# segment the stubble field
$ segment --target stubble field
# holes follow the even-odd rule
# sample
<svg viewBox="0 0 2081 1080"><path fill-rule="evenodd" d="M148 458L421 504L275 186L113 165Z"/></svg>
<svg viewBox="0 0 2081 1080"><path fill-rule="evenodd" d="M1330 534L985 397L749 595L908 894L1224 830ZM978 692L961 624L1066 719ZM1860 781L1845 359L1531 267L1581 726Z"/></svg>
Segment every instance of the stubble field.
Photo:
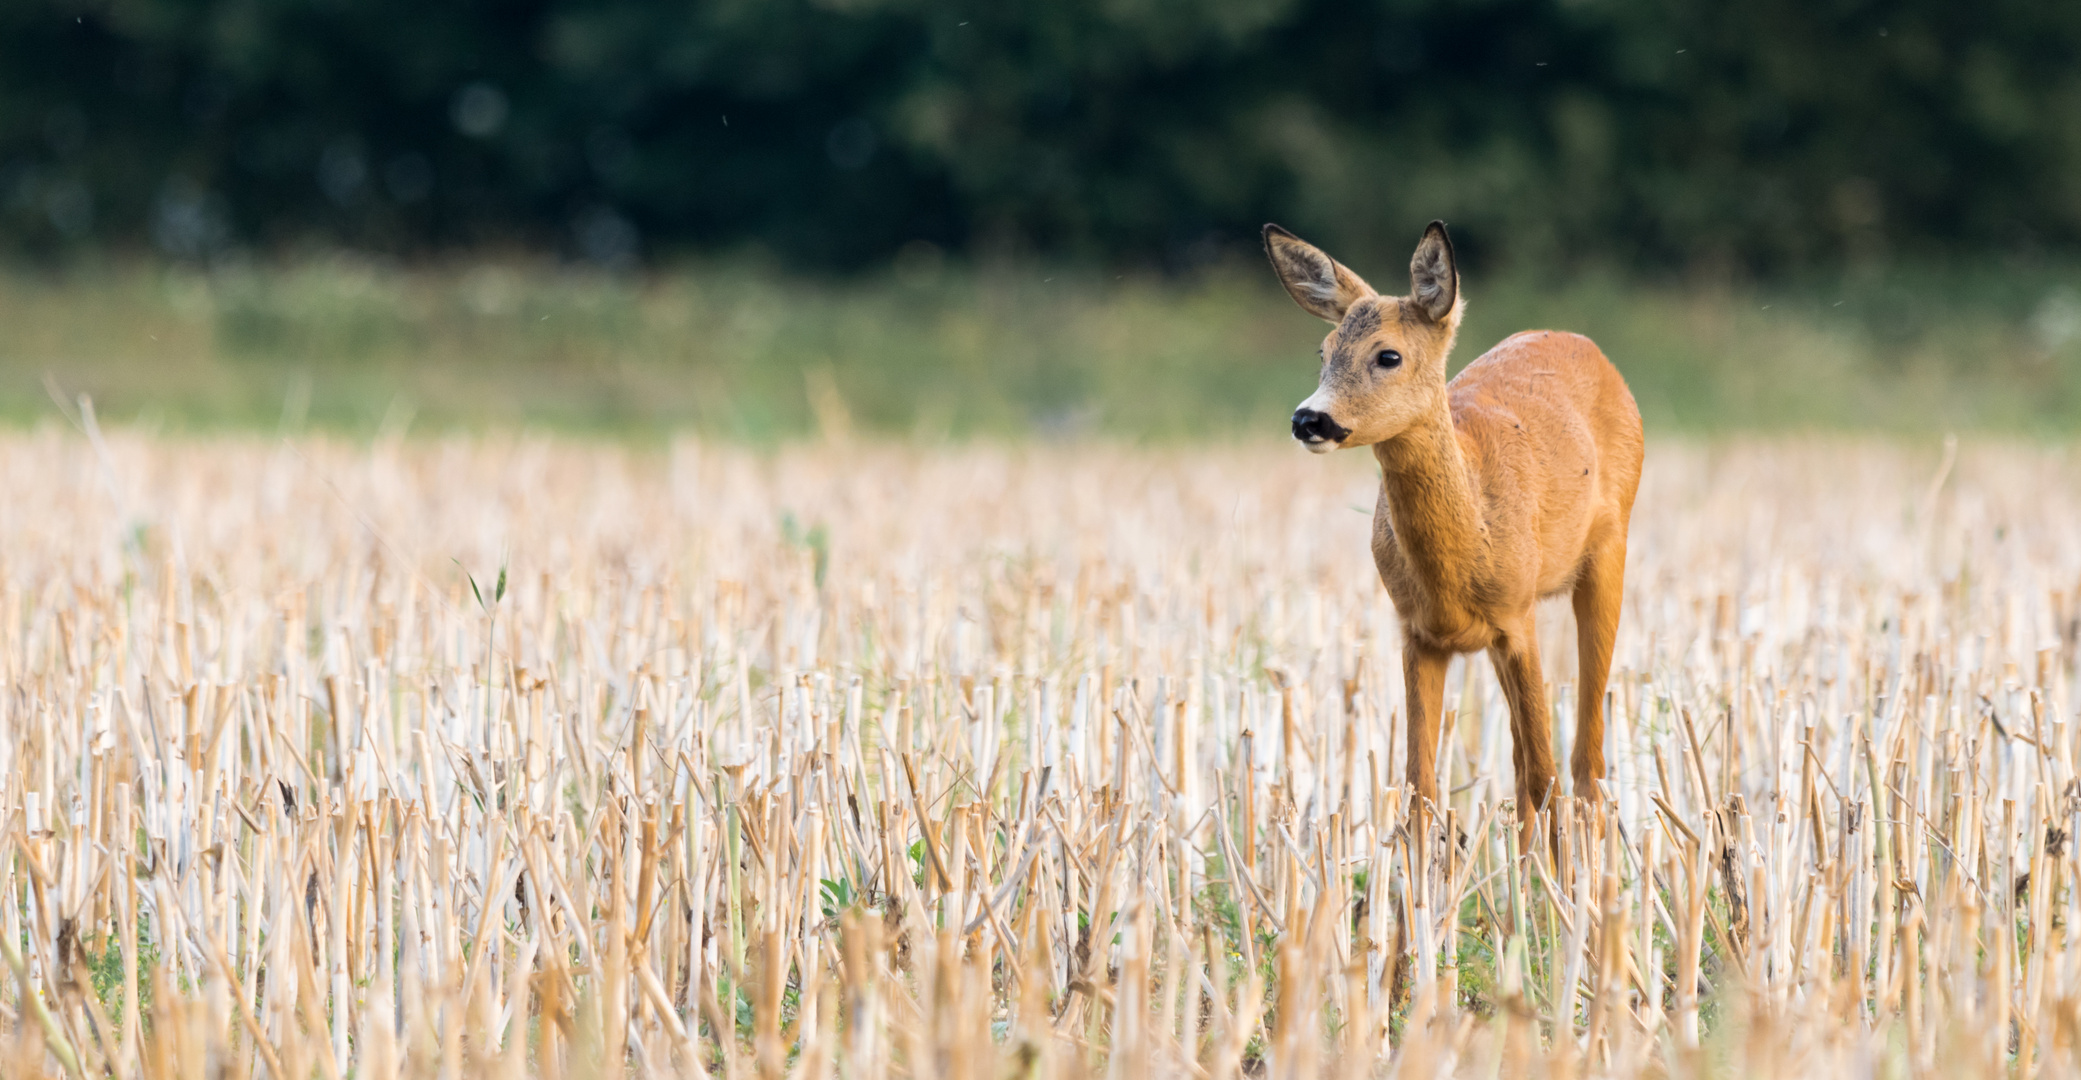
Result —
<svg viewBox="0 0 2081 1080"><path fill-rule="evenodd" d="M1818 441L1651 443L1612 681L1606 790L1557 808L1556 843L1517 850L1505 709L1485 659L1452 669L1442 816L1420 817L1405 797L1397 624L1366 553L1375 478L1361 454L1315 460L1290 447L794 445L764 452L689 440L653 450L521 437L360 441L154 438L89 430L0 434L0 952L0 1048L8 1075L398 1077L655 1075L870 1080L1578 1075L2070 1075L2081 1071L2073 674L2081 587L2081 483L2065 448ZM1545 661L1565 758L1573 658L1565 604L1547 612Z"/></svg>

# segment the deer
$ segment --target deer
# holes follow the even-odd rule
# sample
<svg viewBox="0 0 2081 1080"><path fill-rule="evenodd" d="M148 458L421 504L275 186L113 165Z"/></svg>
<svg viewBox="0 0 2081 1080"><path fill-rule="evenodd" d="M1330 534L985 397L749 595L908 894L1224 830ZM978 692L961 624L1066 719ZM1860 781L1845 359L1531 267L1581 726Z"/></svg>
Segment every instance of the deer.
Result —
<svg viewBox="0 0 2081 1080"><path fill-rule="evenodd" d="M1436 757L1446 672L1453 656L1486 650L1509 705L1518 814L1528 839L1537 814L1558 796L1550 713L1539 654L1536 609L1540 599L1570 593L1578 641L1577 723L1571 760L1573 795L1594 800L1605 769L1603 700L1620 616L1630 515L1642 471L1644 444L1639 410L1621 373L1590 339L1563 331L1514 333L1447 380L1447 364L1465 307L1452 243L1442 220L1426 227L1411 259L1409 296L1383 296L1348 268L1275 223L1263 226L1265 249L1278 278L1301 309L1334 325L1320 347L1320 384L1291 417L1292 436L1313 453L1370 446L1381 471L1370 542L1374 561L1400 621L1406 693L1407 777L1421 808L1440 809Z"/></svg>

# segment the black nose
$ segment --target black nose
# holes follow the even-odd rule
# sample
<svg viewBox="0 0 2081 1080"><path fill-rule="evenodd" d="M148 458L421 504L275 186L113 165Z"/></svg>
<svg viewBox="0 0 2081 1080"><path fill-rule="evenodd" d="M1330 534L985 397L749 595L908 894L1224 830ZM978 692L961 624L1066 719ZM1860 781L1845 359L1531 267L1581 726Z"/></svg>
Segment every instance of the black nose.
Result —
<svg viewBox="0 0 2081 1080"><path fill-rule="evenodd" d="M1314 409L1302 408L1294 413L1292 419L1292 431L1295 438L1305 443L1325 441L1339 443L1351 434L1351 430L1338 424L1326 413Z"/></svg>

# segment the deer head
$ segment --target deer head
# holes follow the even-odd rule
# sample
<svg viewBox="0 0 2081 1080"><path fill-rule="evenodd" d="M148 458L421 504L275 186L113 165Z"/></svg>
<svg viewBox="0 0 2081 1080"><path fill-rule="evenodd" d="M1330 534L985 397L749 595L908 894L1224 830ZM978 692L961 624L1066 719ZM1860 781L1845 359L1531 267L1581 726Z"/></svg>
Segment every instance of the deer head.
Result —
<svg viewBox="0 0 2081 1080"><path fill-rule="evenodd" d="M1293 436L1314 452L1374 444L1394 438L1424 416L1446 410L1446 363L1462 312L1453 249L1443 221L1429 224L1411 260L1411 293L1407 296L1382 296L1349 269L1281 227L1267 223L1263 231L1268 257L1282 283L1301 308L1336 325L1321 345L1322 368L1318 388L1293 414Z"/></svg>

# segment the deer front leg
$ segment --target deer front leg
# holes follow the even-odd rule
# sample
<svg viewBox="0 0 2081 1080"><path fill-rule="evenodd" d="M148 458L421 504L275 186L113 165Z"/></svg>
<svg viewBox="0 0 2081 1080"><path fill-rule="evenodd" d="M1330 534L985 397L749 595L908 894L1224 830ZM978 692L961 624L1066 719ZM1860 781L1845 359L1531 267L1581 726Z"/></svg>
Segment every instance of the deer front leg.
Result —
<svg viewBox="0 0 2081 1080"><path fill-rule="evenodd" d="M1509 706L1517 772L1517 796L1521 821L1528 823L1560 793L1555 788L1556 771L1551 740L1551 722L1540 665L1534 621L1528 613L1519 630L1508 632L1490 648L1490 657Z"/></svg>
<svg viewBox="0 0 2081 1080"><path fill-rule="evenodd" d="M1579 798L1599 800L1595 782L1605 776L1603 701L1620 613L1625 559L1625 539L1622 531L1615 540L1606 541L1588 554L1572 595L1577 627L1579 663L1578 710L1571 766L1574 794Z"/></svg>
<svg viewBox="0 0 2081 1080"><path fill-rule="evenodd" d="M1405 635L1403 654L1407 700L1408 780L1422 801L1427 801L1434 808L1440 805L1436 759L1445 677L1452 653L1423 644Z"/></svg>

